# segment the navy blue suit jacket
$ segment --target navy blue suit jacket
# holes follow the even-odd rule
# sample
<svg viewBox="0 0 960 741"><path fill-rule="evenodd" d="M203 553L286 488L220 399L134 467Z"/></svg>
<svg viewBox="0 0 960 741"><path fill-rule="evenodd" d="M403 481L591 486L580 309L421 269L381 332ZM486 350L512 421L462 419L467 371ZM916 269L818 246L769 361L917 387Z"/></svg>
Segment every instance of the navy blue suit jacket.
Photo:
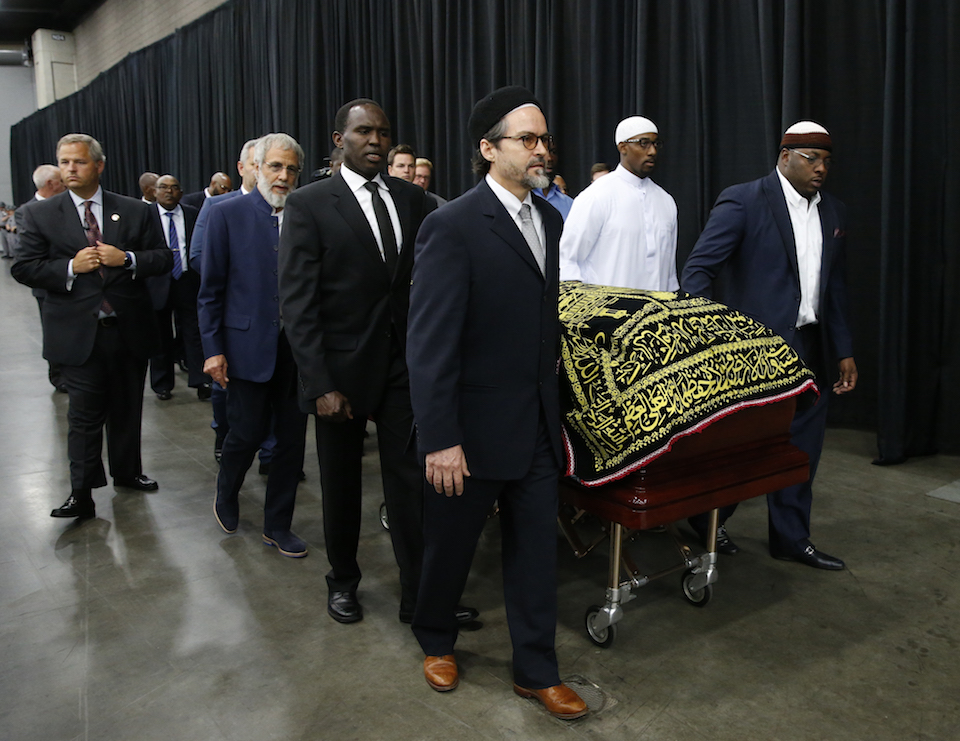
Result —
<svg viewBox="0 0 960 741"><path fill-rule="evenodd" d="M680 280L682 291L718 300L763 323L796 349L796 323L801 296L795 239L778 173L774 171L763 178L727 188L719 195L704 229L685 264ZM819 209L823 235L818 316L824 359L837 361L854 355L847 318L845 251L845 208L840 201L826 193L822 193ZM724 285L722 293L714 297L711 285L723 268ZM814 369L819 373L829 369Z"/></svg>
<svg viewBox="0 0 960 741"><path fill-rule="evenodd" d="M198 297L198 312L204 358L224 354L227 362L227 376L261 383L270 380L274 373L280 328L280 308L278 295L277 254L279 243L278 219L257 189L244 196L223 201L210 210L202 258L201 285Z"/></svg>
<svg viewBox="0 0 960 741"><path fill-rule="evenodd" d="M413 408L421 455L461 444L472 476L482 479L515 480L529 472L542 413L559 467L563 465L557 368L559 352L558 294L559 284L559 242L563 219L554 207L538 196L532 198L542 217L546 234L546 275L542 275L518 227L484 180L425 219L417 238L410 301L407 354Z"/></svg>
<svg viewBox="0 0 960 741"><path fill-rule="evenodd" d="M191 269L199 273L202 267L202 255L207 221L211 208L222 201L243 195L242 191L238 189L227 193L205 199L200 208L190 243L189 252L189 265Z"/></svg>

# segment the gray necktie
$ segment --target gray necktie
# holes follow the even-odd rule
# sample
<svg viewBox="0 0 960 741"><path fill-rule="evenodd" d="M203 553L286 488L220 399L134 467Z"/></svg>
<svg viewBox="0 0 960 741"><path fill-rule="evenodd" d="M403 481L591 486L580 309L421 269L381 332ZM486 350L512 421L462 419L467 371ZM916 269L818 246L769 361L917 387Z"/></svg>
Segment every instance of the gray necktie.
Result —
<svg viewBox="0 0 960 741"><path fill-rule="evenodd" d="M539 238L536 228L532 219L530 204L522 204L520 212L521 224L521 231L537 263L542 275L545 275L545 252Z"/></svg>

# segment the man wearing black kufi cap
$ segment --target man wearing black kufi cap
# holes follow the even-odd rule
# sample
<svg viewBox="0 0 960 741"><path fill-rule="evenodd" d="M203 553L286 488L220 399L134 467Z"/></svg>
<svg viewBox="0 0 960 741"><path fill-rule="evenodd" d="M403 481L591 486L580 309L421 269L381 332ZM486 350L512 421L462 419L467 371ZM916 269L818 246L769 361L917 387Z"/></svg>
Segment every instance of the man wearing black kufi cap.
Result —
<svg viewBox="0 0 960 741"><path fill-rule="evenodd" d="M588 708L576 694L560 682L554 645L556 625L556 539L557 483L562 461L557 369L558 353L558 247L562 221L558 212L532 191L545 186L544 158L552 142L538 101L527 89L507 86L494 92L476 104L468 126L474 147L474 170L485 177L477 186L426 218L417 237L408 331L407 359L419 450L425 459L427 485L424 505L425 555L413 629L426 655L423 669L428 684L439 692L457 688L460 672L453 654L458 630L452 614L463 590L480 533L495 501L499 501L506 613L513 645L514 692L538 699L553 716L568 720L583 716Z"/></svg>
<svg viewBox="0 0 960 741"><path fill-rule="evenodd" d="M845 206L821 189L831 165L832 141L826 129L813 121L801 121L789 127L783 135L776 170L762 179L730 187L721 193L681 275L682 290L711 298L713 280L723 268L727 287L718 299L760 321L785 339L816 375L821 398L813 407L798 410L791 427L791 442L810 456L810 476L808 482L768 494L770 555L827 570L843 570L844 562L817 549L810 541L812 486L822 447L829 394L845 394L856 387L857 375L848 323L845 271ZM737 550L722 527L718 537L718 550L734 554ZM691 524L703 533L705 522L700 518L691 518ZM721 512L721 523L734 507Z"/></svg>

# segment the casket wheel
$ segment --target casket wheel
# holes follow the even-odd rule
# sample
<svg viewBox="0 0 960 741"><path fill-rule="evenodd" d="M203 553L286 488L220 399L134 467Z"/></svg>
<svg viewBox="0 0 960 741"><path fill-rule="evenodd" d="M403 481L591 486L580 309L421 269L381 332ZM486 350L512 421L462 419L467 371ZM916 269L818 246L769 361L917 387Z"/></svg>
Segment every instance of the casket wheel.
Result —
<svg viewBox="0 0 960 741"><path fill-rule="evenodd" d="M385 502L380 505L379 514L379 519L380 523L384 530L389 531L390 528L386 505Z"/></svg>
<svg viewBox="0 0 960 741"><path fill-rule="evenodd" d="M597 626L596 622L602 608L598 606L592 606L586 611L585 618L585 628L591 640L598 646L602 648L607 648L613 644L617 634L617 628L616 624L601 628Z"/></svg>
<svg viewBox="0 0 960 741"><path fill-rule="evenodd" d="M709 584L700 589L691 589L691 583L696 575L691 571L686 571L682 578L682 584L683 594L690 604L699 607L704 607L710 602L713 592L713 585Z"/></svg>

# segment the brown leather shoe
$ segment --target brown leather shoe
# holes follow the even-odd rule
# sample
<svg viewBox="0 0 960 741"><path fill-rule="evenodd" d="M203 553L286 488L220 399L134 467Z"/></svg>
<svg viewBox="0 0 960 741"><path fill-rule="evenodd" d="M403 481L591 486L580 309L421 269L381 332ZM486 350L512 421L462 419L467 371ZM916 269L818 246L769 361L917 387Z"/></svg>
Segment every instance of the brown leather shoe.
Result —
<svg viewBox="0 0 960 741"><path fill-rule="evenodd" d="M427 682L435 691L442 692L455 690L459 683L458 670L454 654L440 656L426 656L424 660L424 675Z"/></svg>
<svg viewBox="0 0 960 741"><path fill-rule="evenodd" d="M590 710L577 693L565 685L561 684L543 689L526 689L514 683L514 692L518 695L525 698L534 698L540 701L548 712L555 717L564 720L571 720L579 718L587 714Z"/></svg>

